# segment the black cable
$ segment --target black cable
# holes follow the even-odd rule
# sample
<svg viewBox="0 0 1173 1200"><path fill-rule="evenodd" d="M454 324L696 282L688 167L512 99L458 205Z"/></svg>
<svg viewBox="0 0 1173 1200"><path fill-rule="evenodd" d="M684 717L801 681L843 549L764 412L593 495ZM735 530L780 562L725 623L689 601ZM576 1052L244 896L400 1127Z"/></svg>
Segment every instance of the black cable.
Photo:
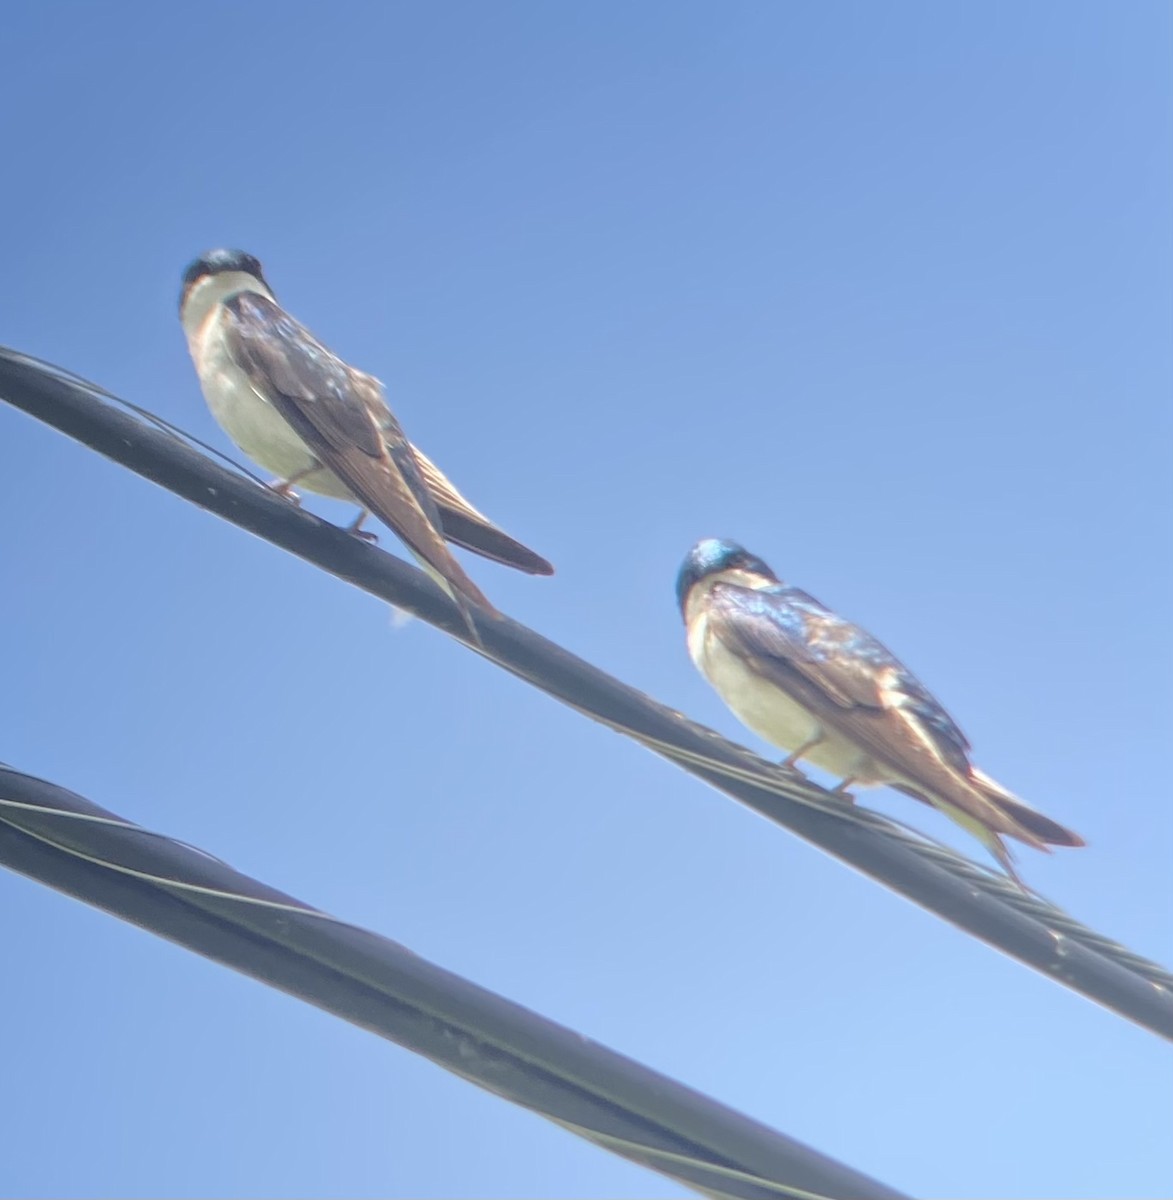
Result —
<svg viewBox="0 0 1173 1200"><path fill-rule="evenodd" d="M588 716L636 740L781 825L984 941L1163 1037L1173 1040L1173 974L1079 923L1054 906L940 846L908 834L880 815L841 802L825 790L799 779L629 687L516 622L477 615L484 656ZM421 571L296 507L253 482L209 460L177 436L121 411L101 389L20 353L0 348L0 397L147 478L349 582L441 628L468 645L466 629L454 606Z"/></svg>
<svg viewBox="0 0 1173 1200"><path fill-rule="evenodd" d="M664 1076L423 960L397 943L329 916L235 871L209 855L126 821L55 785L0 765L0 862L396 1042L504 1098L534 1110L596 1144L711 1196L764 1200L803 1195L856 1200L899 1200L901 1194Z"/></svg>

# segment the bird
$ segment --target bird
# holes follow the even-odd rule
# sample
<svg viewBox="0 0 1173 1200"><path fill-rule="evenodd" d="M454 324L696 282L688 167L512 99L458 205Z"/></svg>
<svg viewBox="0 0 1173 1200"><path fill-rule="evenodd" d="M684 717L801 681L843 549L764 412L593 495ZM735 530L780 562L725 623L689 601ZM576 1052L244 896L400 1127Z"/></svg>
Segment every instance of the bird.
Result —
<svg viewBox="0 0 1173 1200"><path fill-rule="evenodd" d="M349 530L361 534L361 524L370 512L391 528L458 605L475 639L479 641L469 605L496 616L495 609L449 550L446 540L531 575L552 575L552 564L502 531L468 502L433 462L409 441L387 403L381 382L338 357L279 305L257 257L238 249L215 249L193 259L183 274L178 312L202 391L213 416L241 450L277 478L269 487L295 501L294 484L314 493L355 502L361 511Z"/></svg>
<svg viewBox="0 0 1173 1200"><path fill-rule="evenodd" d="M1026 890L1003 839L1007 837L1044 851L1051 845L1078 847L1086 844L1077 834L1026 804L970 762L971 746L949 713L905 666L870 633L838 615L805 592L781 581L764 561L735 542L708 537L697 542L687 554L677 575L676 592L692 661L730 709L755 733L788 753L782 765L793 770L803 761L829 772L840 780L833 793L850 801L850 786L889 785L940 810L979 840L1020 888Z"/></svg>

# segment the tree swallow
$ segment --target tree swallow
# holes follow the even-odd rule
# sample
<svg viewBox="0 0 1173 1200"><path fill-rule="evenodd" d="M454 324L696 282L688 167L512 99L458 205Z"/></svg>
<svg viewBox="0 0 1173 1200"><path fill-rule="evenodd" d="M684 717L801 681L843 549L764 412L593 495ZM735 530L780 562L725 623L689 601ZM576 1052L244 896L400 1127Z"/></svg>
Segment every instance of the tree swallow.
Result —
<svg viewBox="0 0 1173 1200"><path fill-rule="evenodd" d="M789 753L783 764L792 768L803 759L839 777L836 793L845 794L849 786L887 784L939 809L980 840L1021 887L1002 834L1043 850L1049 845L1084 846L1080 836L1037 812L971 764L969 742L942 706L882 644L805 593L780 581L764 562L734 542L705 538L691 549L678 573L676 590L693 661L733 712L753 731Z"/></svg>
<svg viewBox="0 0 1173 1200"><path fill-rule="evenodd" d="M428 458L411 444L385 401L380 381L344 363L278 305L257 258L238 250L218 249L202 255L186 268L180 300L180 317L205 398L219 424L248 456L278 476L274 489L288 496L295 484L315 493L355 502L363 510L350 528L356 532L369 510L400 537L424 567L448 591L469 622L468 603L496 612L448 549L446 539L482 555L531 574L553 574L551 564L503 532L473 507Z"/></svg>

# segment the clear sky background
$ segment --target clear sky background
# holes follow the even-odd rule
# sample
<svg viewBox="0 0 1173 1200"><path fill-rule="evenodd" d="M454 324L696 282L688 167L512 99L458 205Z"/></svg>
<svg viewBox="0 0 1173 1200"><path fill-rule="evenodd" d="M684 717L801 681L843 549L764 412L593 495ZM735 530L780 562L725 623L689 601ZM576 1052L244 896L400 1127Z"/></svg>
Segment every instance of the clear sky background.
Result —
<svg viewBox="0 0 1173 1200"><path fill-rule="evenodd" d="M652 695L759 749L690 665L672 593L678 562L698 536L731 536L894 648L956 715L986 770L1088 839L1087 850L1019 856L1028 881L1091 925L1166 963L1173 959L1169 759L1171 414L1173 13L1165 3L515 3L18 4L5 17L0 339L81 373L228 450L200 395L175 314L181 269L204 248L235 244L260 256L280 299L340 354L383 379L407 431L482 508L559 567L538 581L466 556L470 571L503 610ZM0 405L2 758L176 837L671 1075L907 1192L923 1196L1148 1197L1170 1194L1170 1052L1157 1039L954 930L417 622L395 629L385 607ZM27 880L0 874L4 1030L0 1193L39 1196L668 1197L680 1190L353 1027ZM982 857L981 848L911 800L876 791L866 801Z"/></svg>

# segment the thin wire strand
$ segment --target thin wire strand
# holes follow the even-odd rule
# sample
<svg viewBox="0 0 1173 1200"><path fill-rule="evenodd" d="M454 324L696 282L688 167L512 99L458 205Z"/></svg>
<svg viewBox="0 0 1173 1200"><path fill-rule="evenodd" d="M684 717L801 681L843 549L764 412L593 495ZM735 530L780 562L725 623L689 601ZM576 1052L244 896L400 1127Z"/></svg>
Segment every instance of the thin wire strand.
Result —
<svg viewBox="0 0 1173 1200"><path fill-rule="evenodd" d="M552 1118L554 1123L584 1138L595 1142L614 1151L626 1150L669 1164L686 1166L704 1171L732 1181L747 1183L782 1197L793 1197L797 1200L834 1200L834 1198L785 1185L755 1174L713 1162L627 1140L614 1135L590 1129L562 1119Z"/></svg>
<svg viewBox="0 0 1173 1200"><path fill-rule="evenodd" d="M119 396L100 385L68 369L28 356L21 356L35 363L48 373L88 390L135 414L157 428L175 437L186 444L197 448L228 466L236 472L263 487L268 487L267 481L227 453L207 443L161 416Z"/></svg>
<svg viewBox="0 0 1173 1200"><path fill-rule="evenodd" d="M203 886L137 869L99 855L92 854L20 824L21 833L70 856L137 880L172 890L242 903L279 912L288 912L315 917L327 922L361 932L367 932L361 927L307 905L283 903L265 898ZM23 802L14 801L6 797L0 797L0 806L29 810L56 817L62 817L100 825L111 825L179 845L223 866L229 865L212 855L153 830L128 822Z"/></svg>

